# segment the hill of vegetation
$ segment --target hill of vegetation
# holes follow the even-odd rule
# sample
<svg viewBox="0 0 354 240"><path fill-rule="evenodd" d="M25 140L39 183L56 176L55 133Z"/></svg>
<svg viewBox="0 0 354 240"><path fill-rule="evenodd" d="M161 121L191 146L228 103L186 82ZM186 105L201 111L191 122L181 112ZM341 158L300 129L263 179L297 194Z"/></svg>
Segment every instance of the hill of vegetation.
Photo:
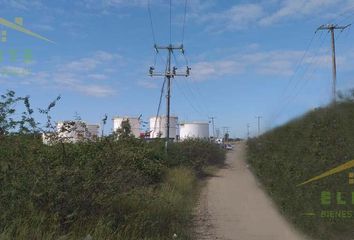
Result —
<svg viewBox="0 0 354 240"><path fill-rule="evenodd" d="M354 159L354 102L352 97L343 97L340 102L327 107L314 110L301 117L271 131L259 137L248 141L248 160L253 170L269 194L274 200L283 214L301 230L308 235L316 239L326 240L327 239L348 240L353 238L354 208L354 185L350 185L348 179L349 175L354 169L350 169L323 179L300 186L300 184L331 169Z"/></svg>

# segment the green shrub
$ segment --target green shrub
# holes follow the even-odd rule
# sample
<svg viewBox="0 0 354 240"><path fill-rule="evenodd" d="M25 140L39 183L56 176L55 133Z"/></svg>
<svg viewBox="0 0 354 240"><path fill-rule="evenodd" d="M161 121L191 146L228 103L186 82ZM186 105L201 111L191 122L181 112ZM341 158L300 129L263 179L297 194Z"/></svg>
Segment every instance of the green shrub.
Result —
<svg viewBox="0 0 354 240"><path fill-rule="evenodd" d="M189 140L184 142L171 144L167 156L162 140L147 142L131 137L128 122L123 131L96 140L76 143L68 143L55 134L51 145L44 145L39 134L42 130L32 117L33 111L29 104L29 97L23 98L16 97L14 92L10 91L0 97L0 239L81 239L88 238L99 239L171 239L174 234L178 234L178 239L190 239L191 214L196 198L196 176L201 174L203 167L220 164L224 161L224 152L212 143L196 140ZM45 115L47 121L44 128L48 131L56 129L51 121L50 112L60 98L59 96L45 109L39 111ZM23 102L25 110L18 120L15 107L19 102ZM106 115L103 122L107 120Z"/></svg>
<svg viewBox="0 0 354 240"><path fill-rule="evenodd" d="M326 108L317 109L283 126L273 130L259 137L248 141L248 160L254 171L262 182L269 194L275 201L283 213L298 227L306 233L317 239L340 239L347 240L352 239L352 227L354 219L326 219L318 216L321 210L352 210L353 205L337 206L333 205L327 208L321 205L320 198L321 191L341 192L352 193L352 188L348 183L347 172L335 175L314 183L301 187L297 185L328 170L354 159L354 102L341 102L336 105L332 105ZM314 217L307 217L302 214L313 211L318 215Z"/></svg>

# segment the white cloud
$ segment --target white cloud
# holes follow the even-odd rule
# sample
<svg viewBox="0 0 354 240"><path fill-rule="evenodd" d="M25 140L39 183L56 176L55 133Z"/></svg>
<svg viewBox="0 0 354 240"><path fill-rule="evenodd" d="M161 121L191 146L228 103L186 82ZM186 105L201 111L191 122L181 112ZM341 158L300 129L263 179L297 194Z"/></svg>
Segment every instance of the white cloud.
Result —
<svg viewBox="0 0 354 240"><path fill-rule="evenodd" d="M130 6L134 6L143 7L147 5L148 1L149 0L83 0L79 2L79 4L90 10L109 10L112 8L116 8Z"/></svg>
<svg viewBox="0 0 354 240"><path fill-rule="evenodd" d="M198 23L205 25L207 30L219 33L219 32L240 30L247 29L251 27L259 27L270 26L274 24L282 23L294 20L298 20L311 17L312 18L320 16L326 18L333 17L333 13L339 13L353 7L353 0L276 0L270 1L263 0L256 3L239 4L239 3L232 6L228 9L215 11L211 3L204 8L196 8L190 15L192 20Z"/></svg>
<svg viewBox="0 0 354 240"><path fill-rule="evenodd" d="M14 8L14 9L26 11L33 10L34 8L39 9L43 7L43 5L42 1L38 0L0 0L0 5L5 8Z"/></svg>
<svg viewBox="0 0 354 240"><path fill-rule="evenodd" d="M250 52L239 53L214 61L200 61L193 64L192 65L191 77L192 81L203 81L211 79L217 79L230 76L236 76L248 73L255 75L262 76L283 77L287 78L293 75L299 60L303 57L304 53L303 51L260 51L256 52L251 50ZM308 53L303 60L301 67L314 69L315 68L329 69L331 56L328 52L323 53ZM345 70L345 62L348 62L349 56L338 57L338 62Z"/></svg>
<svg viewBox="0 0 354 240"><path fill-rule="evenodd" d="M243 72L244 68L244 66L238 62L233 60L221 60L219 61L214 61L210 62L204 61L193 64L191 75L192 80L197 81L203 81L208 79L211 77L219 77L227 75L236 74Z"/></svg>
<svg viewBox="0 0 354 240"><path fill-rule="evenodd" d="M15 66L5 66L0 68L0 76L5 77L20 77L29 76L30 74L30 70L28 68Z"/></svg>
<svg viewBox="0 0 354 240"><path fill-rule="evenodd" d="M207 27L209 31L213 31L220 32L227 30L239 30L248 28L250 24L251 24L259 20L264 14L262 6L257 4L240 4L232 6L230 9L220 12L205 12L193 15L193 17L197 22L206 23L210 23Z"/></svg>
<svg viewBox="0 0 354 240"><path fill-rule="evenodd" d="M90 57L86 57L76 60L70 62L59 67L59 70L66 72L68 71L79 72L86 72L90 71L95 70L98 66L103 65L109 62L116 62L117 65L120 65L122 62L122 58L121 56L117 54L112 54L107 52L101 51L99 51L95 53Z"/></svg>
<svg viewBox="0 0 354 240"><path fill-rule="evenodd" d="M105 72L106 69L110 69L114 66L116 67L122 64L122 56L115 54L102 51L98 51L91 56L78 59L56 66L56 70L52 71L42 71L31 74L31 78L24 81L27 84L31 83L78 92L89 96L100 97L110 96L116 94L114 88L104 81L112 77L113 74L110 75ZM100 84L97 84L97 80L100 80Z"/></svg>
<svg viewBox="0 0 354 240"><path fill-rule="evenodd" d="M285 0L281 2L281 7L273 13L262 19L259 23L262 25L269 25L280 22L285 19L292 19L297 18L299 19L308 16L312 16L328 10L329 7L335 6L341 2L345 2L341 0L295 0L297 1L291 0Z"/></svg>

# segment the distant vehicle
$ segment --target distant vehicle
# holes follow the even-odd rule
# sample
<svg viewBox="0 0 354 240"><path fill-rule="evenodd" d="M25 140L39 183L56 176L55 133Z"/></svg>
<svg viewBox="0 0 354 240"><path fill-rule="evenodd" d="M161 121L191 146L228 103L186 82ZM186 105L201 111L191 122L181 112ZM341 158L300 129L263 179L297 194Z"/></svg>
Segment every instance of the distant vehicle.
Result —
<svg viewBox="0 0 354 240"><path fill-rule="evenodd" d="M228 150L233 150L233 146L230 144L225 144L225 149Z"/></svg>
<svg viewBox="0 0 354 240"><path fill-rule="evenodd" d="M215 143L220 144L224 143L223 142L223 139L217 139L216 138Z"/></svg>

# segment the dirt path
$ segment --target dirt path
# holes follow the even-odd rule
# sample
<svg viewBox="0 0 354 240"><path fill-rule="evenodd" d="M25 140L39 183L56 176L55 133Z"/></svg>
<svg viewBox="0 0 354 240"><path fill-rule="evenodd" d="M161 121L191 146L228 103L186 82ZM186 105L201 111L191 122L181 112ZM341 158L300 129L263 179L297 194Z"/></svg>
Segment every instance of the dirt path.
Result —
<svg viewBox="0 0 354 240"><path fill-rule="evenodd" d="M219 171L216 176L211 178L208 182L202 193L198 214L199 217L197 231L198 239L246 240L301 240L305 239L290 226L278 212L269 198L259 186L254 176L248 168L244 158L245 147L245 143L239 143L232 152L229 152L227 158L227 167Z"/></svg>

